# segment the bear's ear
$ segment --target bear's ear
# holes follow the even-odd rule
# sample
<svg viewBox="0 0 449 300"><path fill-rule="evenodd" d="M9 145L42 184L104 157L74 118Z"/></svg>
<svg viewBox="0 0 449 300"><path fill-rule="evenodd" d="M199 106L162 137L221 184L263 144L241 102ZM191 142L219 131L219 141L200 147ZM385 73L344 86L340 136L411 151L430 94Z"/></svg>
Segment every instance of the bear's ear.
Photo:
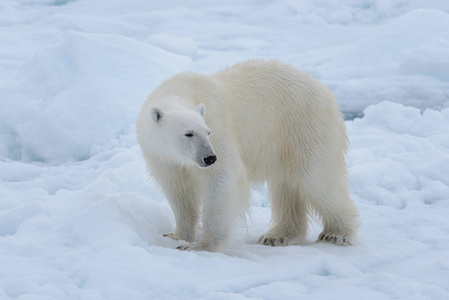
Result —
<svg viewBox="0 0 449 300"><path fill-rule="evenodd" d="M206 106L202 103L198 105L195 109L198 113L199 112L203 119L205 118L206 112Z"/></svg>
<svg viewBox="0 0 449 300"><path fill-rule="evenodd" d="M154 122L157 123L158 123L164 114L162 110L158 107L153 107L151 111L151 116Z"/></svg>

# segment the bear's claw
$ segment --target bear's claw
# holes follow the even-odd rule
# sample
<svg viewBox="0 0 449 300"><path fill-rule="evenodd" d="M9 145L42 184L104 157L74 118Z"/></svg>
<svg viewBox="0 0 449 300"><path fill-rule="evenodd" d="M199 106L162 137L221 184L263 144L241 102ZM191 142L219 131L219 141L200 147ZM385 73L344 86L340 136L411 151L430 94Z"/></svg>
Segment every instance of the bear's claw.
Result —
<svg viewBox="0 0 449 300"><path fill-rule="evenodd" d="M335 234L326 232L322 232L319 236L317 240L317 242L327 242L334 243L338 245L351 245L351 239L349 236L345 235Z"/></svg>
<svg viewBox="0 0 449 300"><path fill-rule="evenodd" d="M168 234L163 234L164 237L167 237L175 240L179 240L179 238L177 238L177 236L173 233L166 233Z"/></svg>
<svg viewBox="0 0 449 300"><path fill-rule="evenodd" d="M176 249L183 251L189 251L193 249L190 249L190 244L186 244L188 245L182 245L177 247Z"/></svg>
<svg viewBox="0 0 449 300"><path fill-rule="evenodd" d="M216 249L207 244L199 243L189 243L191 244L187 244L179 246L176 249L183 251L206 251L215 252L216 250Z"/></svg>
<svg viewBox="0 0 449 300"><path fill-rule="evenodd" d="M262 235L256 242L256 244L258 244L270 246L285 246L299 244L301 243L301 239L296 237L280 236L270 236Z"/></svg>

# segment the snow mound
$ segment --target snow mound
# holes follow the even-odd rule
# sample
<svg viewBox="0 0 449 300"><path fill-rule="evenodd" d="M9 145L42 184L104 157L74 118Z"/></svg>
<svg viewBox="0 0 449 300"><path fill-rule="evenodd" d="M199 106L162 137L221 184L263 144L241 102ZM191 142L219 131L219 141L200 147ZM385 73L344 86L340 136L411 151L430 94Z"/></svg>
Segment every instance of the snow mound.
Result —
<svg viewBox="0 0 449 300"><path fill-rule="evenodd" d="M420 108L442 108L449 107L449 85L448 81L449 71L449 40L441 37L449 37L449 14L440 11L428 9L414 9L374 29L364 38L355 41L346 45L325 50L325 55L329 55L329 59L319 67L321 74L327 74L323 79L332 89L343 110L351 112L360 111L372 104L384 101L398 102Z"/></svg>
<svg viewBox="0 0 449 300"><path fill-rule="evenodd" d="M435 39L416 48L405 51L400 62L400 69L403 74L412 75L423 75L445 81L449 81L449 40L439 39Z"/></svg>
<svg viewBox="0 0 449 300"><path fill-rule="evenodd" d="M440 112L428 109L421 113L419 109L412 107L406 107L400 104L388 102L384 102L374 106L370 106L364 111L365 116L352 122L348 122L348 129L351 136L351 154L349 160L352 190L362 198L380 205L392 206L403 209L408 206L415 206L420 203L427 204L434 204L442 200L448 200L449 190L449 154L449 109L445 109Z"/></svg>
<svg viewBox="0 0 449 300"><path fill-rule="evenodd" d="M119 139L133 132L133 124L138 115L138 111L146 96L160 81L180 71L192 68L190 58L175 55L155 47L121 36L99 34L69 33L63 40L37 54L22 67L17 77L3 87L0 92L4 100L0 113L0 156L27 161L43 161L80 160L86 159L98 153L103 149L124 144Z"/></svg>

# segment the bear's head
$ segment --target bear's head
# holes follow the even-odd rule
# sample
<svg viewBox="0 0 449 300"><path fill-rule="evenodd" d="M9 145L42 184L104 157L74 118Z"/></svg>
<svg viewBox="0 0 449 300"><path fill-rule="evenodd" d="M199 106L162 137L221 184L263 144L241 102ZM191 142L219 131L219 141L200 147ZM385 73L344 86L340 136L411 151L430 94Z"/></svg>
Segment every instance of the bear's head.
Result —
<svg viewBox="0 0 449 300"><path fill-rule="evenodd" d="M214 164L217 158L214 150L209 140L210 130L205 122L206 108L204 104L200 104L194 109L188 109L183 107L166 109L164 110L157 106L148 106L142 110L137 126L137 134L141 147L153 155L164 157L181 164L190 165L195 165L201 168L206 168Z"/></svg>

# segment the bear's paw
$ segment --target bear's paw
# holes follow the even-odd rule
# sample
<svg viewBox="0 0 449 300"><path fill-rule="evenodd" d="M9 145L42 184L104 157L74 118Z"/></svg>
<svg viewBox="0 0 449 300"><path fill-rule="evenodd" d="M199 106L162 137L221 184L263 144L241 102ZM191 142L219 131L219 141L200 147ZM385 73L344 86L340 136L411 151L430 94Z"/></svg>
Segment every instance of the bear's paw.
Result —
<svg viewBox="0 0 449 300"><path fill-rule="evenodd" d="M342 234L338 234L326 232L322 232L319 236L317 242L328 242L344 246L348 245L352 245L352 238L348 235Z"/></svg>
<svg viewBox="0 0 449 300"><path fill-rule="evenodd" d="M217 250L216 248L209 244L198 242L200 243L191 243L179 246L176 249L183 251L203 251L216 252Z"/></svg>
<svg viewBox="0 0 449 300"><path fill-rule="evenodd" d="M257 244L265 245L270 246L281 246L296 245L301 244L302 240L303 241L302 237L298 236L285 235L281 234L277 235L271 235L267 233L261 236L260 236L256 243Z"/></svg>
<svg viewBox="0 0 449 300"><path fill-rule="evenodd" d="M175 240L179 240L179 238L173 233L166 233L168 234L163 234L164 237L167 237Z"/></svg>

